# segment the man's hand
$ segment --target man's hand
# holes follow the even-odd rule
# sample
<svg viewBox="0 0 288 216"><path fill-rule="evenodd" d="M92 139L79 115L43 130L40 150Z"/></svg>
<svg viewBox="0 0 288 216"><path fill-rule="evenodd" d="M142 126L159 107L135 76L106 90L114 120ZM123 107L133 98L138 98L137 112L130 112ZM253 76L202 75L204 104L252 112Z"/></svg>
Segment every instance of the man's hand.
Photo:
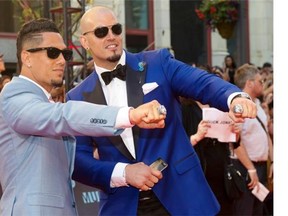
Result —
<svg viewBox="0 0 288 216"><path fill-rule="evenodd" d="M257 190L258 192L260 188L258 184L259 182L259 180L256 169L251 169L253 170L248 170L248 173L250 178L250 182L248 184L248 188L250 189L254 189L252 188L257 187Z"/></svg>
<svg viewBox="0 0 288 216"><path fill-rule="evenodd" d="M190 136L190 142L193 146L195 145L204 138L208 131L211 126L207 121L203 120L201 120L201 121L198 125L197 131L196 134Z"/></svg>
<svg viewBox="0 0 288 216"><path fill-rule="evenodd" d="M144 191L149 190L163 177L161 172L157 170L153 169L149 166L144 164L143 162L139 162L139 163L127 165L125 169L125 176L127 184L128 184L137 188Z"/></svg>
<svg viewBox="0 0 288 216"><path fill-rule="evenodd" d="M255 118L257 114L257 108L255 103L251 100L246 98L238 97L234 99L233 100L230 106L229 115L232 120L237 123L245 122L244 121L244 119L247 118ZM237 113L234 109L236 105L242 107L242 112Z"/></svg>
<svg viewBox="0 0 288 216"><path fill-rule="evenodd" d="M268 178L272 179L273 177L274 170L273 163L271 163L269 169Z"/></svg>
<svg viewBox="0 0 288 216"><path fill-rule="evenodd" d="M131 123L136 125L142 128L150 129L155 128L164 128L165 124L164 118L165 119L166 118L166 114L160 114L158 109L161 105L155 100L151 101L138 107L134 109L131 109L129 113L129 118Z"/></svg>

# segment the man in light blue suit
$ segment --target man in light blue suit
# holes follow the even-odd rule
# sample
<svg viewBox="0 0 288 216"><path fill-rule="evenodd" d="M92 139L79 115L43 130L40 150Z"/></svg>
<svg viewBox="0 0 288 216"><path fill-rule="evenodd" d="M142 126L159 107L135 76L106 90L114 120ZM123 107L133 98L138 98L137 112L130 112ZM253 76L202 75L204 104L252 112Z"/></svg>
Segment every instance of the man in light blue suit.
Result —
<svg viewBox="0 0 288 216"><path fill-rule="evenodd" d="M240 122L247 118L254 118L256 113L256 106L239 88L213 75L174 59L167 49L137 53L133 54L122 49L122 28L113 12L107 8L97 6L85 12L80 23L81 33L80 42L92 55L94 62L95 70L86 79L67 94L67 99L85 101L101 104L116 105L138 105L156 99L166 107L167 115L165 120L166 126L162 129L145 130L134 127L133 130L126 129L121 136L109 137L78 136L75 161L74 179L88 185L102 189L100 200L100 215L216 215L219 210L219 205L205 179L197 156L189 141L181 122L182 117L179 96L187 97L228 112L233 120ZM163 176L161 180L151 172L150 164L160 157L168 163L168 167L162 172ZM93 158L93 150L96 146L99 155Z"/></svg>
<svg viewBox="0 0 288 216"><path fill-rule="evenodd" d="M120 134L124 129L137 125L147 129L152 128L163 128L165 124L165 115L159 113L157 109L160 105L156 100L134 109L130 107L111 107L76 101L70 101L66 103L55 103L49 101L51 91L53 87L62 85L64 72L65 62L71 59L72 51L67 48L55 24L47 19L38 19L25 24L19 32L17 40L17 55L21 72L19 77L15 77L3 90L0 97L0 181L3 191L0 203L0 215L7 216L11 215L40 216L70 216L77 215L73 193L71 176L73 171L75 150L75 135L84 136L112 136ZM161 178L161 172L154 174Z"/></svg>

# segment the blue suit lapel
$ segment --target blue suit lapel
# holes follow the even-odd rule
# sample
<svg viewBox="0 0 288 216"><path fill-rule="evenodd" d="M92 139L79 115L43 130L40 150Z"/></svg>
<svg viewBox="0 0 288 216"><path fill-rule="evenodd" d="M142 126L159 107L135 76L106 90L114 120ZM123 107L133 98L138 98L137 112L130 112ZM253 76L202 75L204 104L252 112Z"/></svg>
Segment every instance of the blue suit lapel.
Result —
<svg viewBox="0 0 288 216"><path fill-rule="evenodd" d="M125 65L127 66L126 73L126 85L127 89L128 105L130 106L137 107L142 104L143 104L143 99L144 93L143 95L142 87L146 74L146 67L142 69L144 70L142 71L136 71L132 69L129 65ZM136 153L137 153L138 142L140 130L138 126L134 126L132 129L133 133L134 144Z"/></svg>
<svg viewBox="0 0 288 216"><path fill-rule="evenodd" d="M84 100L85 101L96 104L105 105L107 105L107 103L102 89L100 81L97 75L96 82L96 83L93 90L88 92L83 92L83 96ZM96 73L95 70L93 73L97 74Z"/></svg>

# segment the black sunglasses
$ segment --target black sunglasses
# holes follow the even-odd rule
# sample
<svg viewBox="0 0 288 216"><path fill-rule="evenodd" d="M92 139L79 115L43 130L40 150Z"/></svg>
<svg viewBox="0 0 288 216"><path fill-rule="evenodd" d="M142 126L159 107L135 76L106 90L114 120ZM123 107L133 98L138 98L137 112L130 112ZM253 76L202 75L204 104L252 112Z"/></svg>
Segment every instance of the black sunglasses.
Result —
<svg viewBox="0 0 288 216"><path fill-rule="evenodd" d="M103 37L107 36L109 29L111 29L113 33L113 34L118 35L120 35L122 32L122 25L118 23L117 24L110 26L98 27L92 31L89 31L82 34L85 35L91 32L94 32L94 35L98 38L105 38Z"/></svg>
<svg viewBox="0 0 288 216"><path fill-rule="evenodd" d="M71 60L73 55L73 51L69 49L65 49L61 50L57 48L53 47L45 47L41 48L34 48L26 50L26 51L31 52L36 52L44 50L48 51L47 52L47 56L51 59L55 59L59 57L59 56L61 52L63 56L66 61L67 61Z"/></svg>

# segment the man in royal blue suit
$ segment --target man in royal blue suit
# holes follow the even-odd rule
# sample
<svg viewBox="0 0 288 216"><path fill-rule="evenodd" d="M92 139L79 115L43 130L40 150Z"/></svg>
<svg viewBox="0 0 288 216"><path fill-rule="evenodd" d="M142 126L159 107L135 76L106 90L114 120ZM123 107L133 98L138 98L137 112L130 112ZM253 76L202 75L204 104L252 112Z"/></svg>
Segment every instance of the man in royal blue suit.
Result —
<svg viewBox="0 0 288 216"><path fill-rule="evenodd" d="M135 128L126 130L119 137L91 137L85 136L77 137L77 146L73 178L78 181L101 189L100 206L100 215L215 215L219 210L219 205L206 181L200 166L199 160L182 126L180 105L178 100L178 96L188 97L230 113L232 119L239 122L247 117L251 118L255 117L256 109L255 104L250 100L236 87L215 76L176 60L167 49L132 54L122 49L122 28L113 12L107 8L98 6L89 10L83 15L80 25L82 34L80 40L82 46L90 52L94 61L95 70L81 83L67 94L67 100L82 100L95 103L121 106L128 105L135 106L156 99L167 108L166 124L165 128L149 130ZM160 157L168 163L168 167L158 176L149 165ZM236 104L240 112L234 114L232 110ZM110 71L116 68L120 74ZM98 155L93 157L95 150Z"/></svg>

